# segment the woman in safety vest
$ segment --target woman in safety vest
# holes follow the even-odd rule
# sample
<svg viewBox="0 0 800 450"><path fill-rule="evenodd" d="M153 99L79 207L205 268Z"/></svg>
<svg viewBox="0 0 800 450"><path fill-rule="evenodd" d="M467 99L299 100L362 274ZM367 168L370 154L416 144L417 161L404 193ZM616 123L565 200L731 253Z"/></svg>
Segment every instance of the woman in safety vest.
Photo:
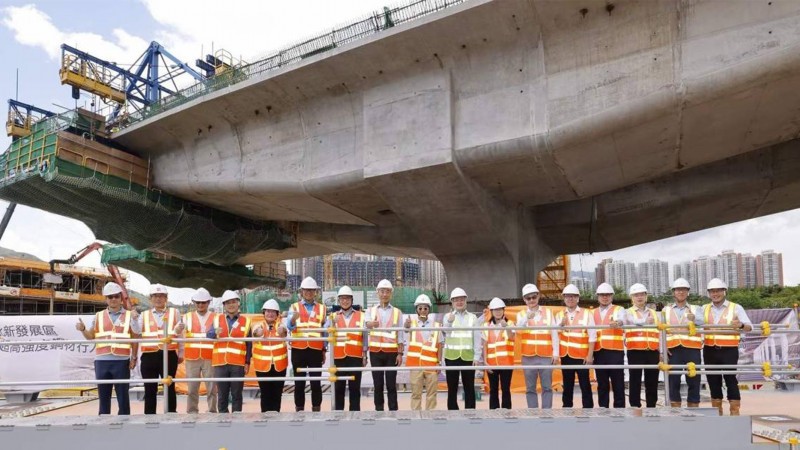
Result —
<svg viewBox="0 0 800 450"><path fill-rule="evenodd" d="M258 378L266 378L285 377L288 366L288 345L284 339L287 335L287 328L280 320L280 308L277 301L270 298L262 307L265 322L255 326L253 330L253 337L265 337L263 341L254 342L252 352L252 361ZM261 412L273 411L280 412L284 381L278 381L258 380L261 398Z"/></svg>
<svg viewBox="0 0 800 450"><path fill-rule="evenodd" d="M490 328L482 331L481 335L486 364L490 366L509 366L514 365L514 340L513 331L503 329L509 325L505 317L505 304L502 299L495 297L489 302L490 316L485 325ZM513 369L493 369L486 372L489 380L490 391L489 409L495 409L511 409L511 395L510 388ZM502 388L502 405L499 399L499 392Z"/></svg>

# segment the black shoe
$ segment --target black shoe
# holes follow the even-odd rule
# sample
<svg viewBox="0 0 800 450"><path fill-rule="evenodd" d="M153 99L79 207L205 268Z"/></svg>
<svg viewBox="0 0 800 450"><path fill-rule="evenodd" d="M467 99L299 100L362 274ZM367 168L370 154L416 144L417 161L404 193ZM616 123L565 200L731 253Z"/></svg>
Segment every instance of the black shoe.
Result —
<svg viewBox="0 0 800 450"><path fill-rule="evenodd" d="M304 411L304 407L296 407L296 412L302 412Z"/></svg>
<svg viewBox="0 0 800 450"><path fill-rule="evenodd" d="M319 412L321 411L321 407L319 406L312 406L312 412Z"/></svg>

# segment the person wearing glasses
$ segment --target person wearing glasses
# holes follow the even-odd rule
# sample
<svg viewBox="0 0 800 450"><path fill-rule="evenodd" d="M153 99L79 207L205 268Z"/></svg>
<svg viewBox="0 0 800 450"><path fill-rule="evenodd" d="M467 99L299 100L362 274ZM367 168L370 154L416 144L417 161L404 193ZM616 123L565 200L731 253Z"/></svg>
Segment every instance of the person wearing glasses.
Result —
<svg viewBox="0 0 800 450"><path fill-rule="evenodd" d="M559 358L559 338L557 329L543 330L517 330L517 338L520 343L521 355L522 366L541 366L558 364ZM540 292L535 284L526 284L522 289L522 295L527 308L516 315L516 326L552 326L557 325L553 313L549 308L539 305ZM538 396L537 382L541 383L542 390L541 397L541 409L552 409L552 369L540 369L524 369L524 375L526 387L526 399L528 408L539 408L540 404Z"/></svg>

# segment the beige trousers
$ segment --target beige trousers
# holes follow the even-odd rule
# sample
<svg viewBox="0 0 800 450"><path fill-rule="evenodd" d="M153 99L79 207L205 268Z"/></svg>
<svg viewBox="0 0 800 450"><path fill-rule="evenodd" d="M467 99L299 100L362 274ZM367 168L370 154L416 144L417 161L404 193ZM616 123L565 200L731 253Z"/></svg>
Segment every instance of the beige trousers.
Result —
<svg viewBox="0 0 800 450"><path fill-rule="evenodd" d="M210 378L214 376L211 360L204 360L189 360L185 361L186 378ZM200 382L188 382L187 414L199 413L198 407ZM217 413L217 395L215 383L209 382L204 382L206 387L207 395L208 412Z"/></svg>
<svg viewBox="0 0 800 450"><path fill-rule="evenodd" d="M422 371L416 370L410 372L410 378L412 394L411 395L411 410L421 410L423 389L426 393L426 410L435 410L437 406L438 374L434 371Z"/></svg>

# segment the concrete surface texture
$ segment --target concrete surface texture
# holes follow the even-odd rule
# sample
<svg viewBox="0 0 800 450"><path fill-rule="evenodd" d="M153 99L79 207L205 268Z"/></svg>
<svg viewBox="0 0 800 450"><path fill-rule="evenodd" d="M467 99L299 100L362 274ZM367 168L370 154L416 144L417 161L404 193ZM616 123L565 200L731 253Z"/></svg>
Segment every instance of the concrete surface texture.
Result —
<svg viewBox="0 0 800 450"><path fill-rule="evenodd" d="M800 142L800 1L702 0L616 1L475 0L221 90L127 128L113 137L132 150L152 158L154 185L168 192L247 217L300 222L299 246L288 251L251 253L241 261L248 263L338 252L358 252L441 259L451 286L461 285L475 297L512 296L557 254L610 250L794 208L800 206Z"/></svg>

